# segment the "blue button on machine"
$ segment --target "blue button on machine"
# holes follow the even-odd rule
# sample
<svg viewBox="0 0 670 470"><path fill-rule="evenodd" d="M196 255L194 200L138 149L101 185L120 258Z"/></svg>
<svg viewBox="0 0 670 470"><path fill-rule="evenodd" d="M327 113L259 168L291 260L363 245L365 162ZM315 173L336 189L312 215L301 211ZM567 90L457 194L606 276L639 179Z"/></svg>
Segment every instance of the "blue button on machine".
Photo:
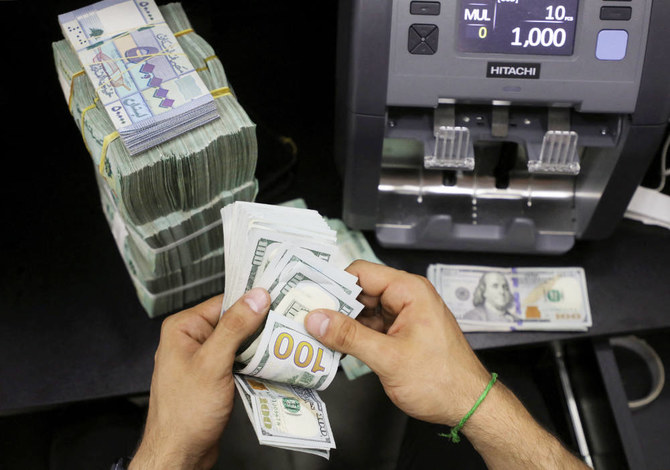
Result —
<svg viewBox="0 0 670 470"><path fill-rule="evenodd" d="M601 30L598 34L595 54L597 59L602 60L607 60L616 61L621 60L625 57L626 53L628 38L628 32L625 30Z"/></svg>

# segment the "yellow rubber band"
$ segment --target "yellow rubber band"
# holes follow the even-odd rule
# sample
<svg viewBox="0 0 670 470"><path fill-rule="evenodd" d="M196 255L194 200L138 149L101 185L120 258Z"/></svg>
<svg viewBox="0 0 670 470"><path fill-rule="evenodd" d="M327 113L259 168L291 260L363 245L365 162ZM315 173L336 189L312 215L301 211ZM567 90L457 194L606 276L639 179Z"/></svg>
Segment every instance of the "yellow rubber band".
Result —
<svg viewBox="0 0 670 470"><path fill-rule="evenodd" d="M216 99L222 96L226 95L231 94L229 87L223 87L210 91L210 92L214 99Z"/></svg>
<svg viewBox="0 0 670 470"><path fill-rule="evenodd" d="M86 113L90 110L96 107L98 100L99 102L99 97L96 96L92 104L82 110L82 112L80 120L80 128L83 140L84 140L85 144L86 142L84 130L84 122Z"/></svg>
<svg viewBox="0 0 670 470"><path fill-rule="evenodd" d="M68 107L71 113L72 109L72 100L74 89L74 79L78 76L85 74L85 72L83 69L73 74L71 78L70 89L70 91L68 99Z"/></svg>
<svg viewBox="0 0 670 470"><path fill-rule="evenodd" d="M94 103L83 109L81 116L80 123L80 129L82 137L82 139L84 142L86 148L90 155L90 149L87 143L85 136L85 130L84 126L85 122L85 116L87 112L88 111L96 107L96 102L98 101L98 97L96 97L94 101Z"/></svg>
<svg viewBox="0 0 670 470"><path fill-rule="evenodd" d="M174 36L177 37L182 36L182 35L194 32L195 31L191 28L190 28L174 33Z"/></svg>
<svg viewBox="0 0 670 470"><path fill-rule="evenodd" d="M103 143L101 151L101 158L98 169L100 174L104 177L104 166L106 159L107 148L111 142L120 136L119 131L114 131L106 136L103 140Z"/></svg>
<svg viewBox="0 0 670 470"><path fill-rule="evenodd" d="M205 63L210 60L218 59L218 58L215 54L204 59ZM195 68L196 72L201 72L209 69L207 65L204 66L196 69Z"/></svg>

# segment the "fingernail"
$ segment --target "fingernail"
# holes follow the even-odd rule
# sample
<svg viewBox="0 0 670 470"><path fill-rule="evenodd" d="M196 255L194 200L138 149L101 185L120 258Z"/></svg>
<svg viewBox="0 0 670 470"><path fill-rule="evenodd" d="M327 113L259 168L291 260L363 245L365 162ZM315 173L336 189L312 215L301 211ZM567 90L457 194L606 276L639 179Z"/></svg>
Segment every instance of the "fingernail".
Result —
<svg viewBox="0 0 670 470"><path fill-rule="evenodd" d="M305 326L307 330L311 334L316 337L322 337L326 332L330 320L327 314L323 312L319 311L315 311L307 317L306 321Z"/></svg>
<svg viewBox="0 0 670 470"><path fill-rule="evenodd" d="M255 313L259 314L263 313L268 303L268 297L264 289L258 287L250 290L244 295L244 301Z"/></svg>

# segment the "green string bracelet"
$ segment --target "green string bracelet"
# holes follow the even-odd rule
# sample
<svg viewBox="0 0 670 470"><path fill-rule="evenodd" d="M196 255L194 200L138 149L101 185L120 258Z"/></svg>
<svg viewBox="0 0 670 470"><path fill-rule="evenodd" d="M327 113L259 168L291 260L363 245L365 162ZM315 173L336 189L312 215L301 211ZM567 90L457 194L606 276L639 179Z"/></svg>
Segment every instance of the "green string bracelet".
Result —
<svg viewBox="0 0 670 470"><path fill-rule="evenodd" d="M492 387L496 381L498 374L494 372L491 379L486 387L474 405L470 410L460 421L457 425L452 428L448 434L443 433L439 433L438 436L443 437L449 439L454 443L460 443L460 437L458 433L467 421L476 410L486 397Z"/></svg>

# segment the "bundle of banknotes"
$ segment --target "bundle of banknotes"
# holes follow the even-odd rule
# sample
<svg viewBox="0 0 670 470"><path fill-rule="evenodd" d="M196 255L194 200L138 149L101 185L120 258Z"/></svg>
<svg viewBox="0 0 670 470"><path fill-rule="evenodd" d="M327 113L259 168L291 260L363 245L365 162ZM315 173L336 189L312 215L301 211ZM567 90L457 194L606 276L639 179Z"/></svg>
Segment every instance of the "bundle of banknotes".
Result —
<svg viewBox="0 0 670 470"><path fill-rule="evenodd" d="M194 31L179 3L157 7L152 0L106 0L59 17L66 39L52 44L56 69L68 106L92 160L100 193L103 210L141 302L150 316L161 315L223 289L224 268L220 208L236 200L253 201L258 191L254 177L257 157L255 126L235 98L221 63L211 46ZM134 125L132 138L113 116L113 112ZM193 107L201 95L206 97L203 109ZM185 107L184 95L187 91L192 99ZM160 97L163 109L157 105L153 93Z"/></svg>
<svg viewBox="0 0 670 470"><path fill-rule="evenodd" d="M326 218L327 225L336 232L338 250L331 262L336 266L345 268L355 260L364 260L379 264L384 264L382 260L377 256L361 231L349 229L342 220L333 218ZM372 371L366 364L354 356L348 354L340 360L340 364L346 376L350 380L354 380L364 375L370 374ZM301 198L297 198L286 202L281 205L306 209L308 208L306 202Z"/></svg>
<svg viewBox="0 0 670 470"><path fill-rule="evenodd" d="M77 55L103 107L131 156L148 149L217 118L217 110L212 96L162 16L155 3L147 1L106 0L58 16L58 19L64 36Z"/></svg>
<svg viewBox="0 0 670 470"><path fill-rule="evenodd" d="M508 331L586 331L592 324L592 320L584 269L579 267L539 268L503 268L438 264L428 266L427 276L456 318L463 332Z"/></svg>
<svg viewBox="0 0 670 470"><path fill-rule="evenodd" d="M329 308L355 318L364 307L356 298L361 291L356 278L331 262L337 257L337 234L315 210L242 202L236 202L222 208L226 278L222 314L245 292L254 287L263 287L269 291L271 299L270 311L264 325L241 345L237 357L237 384L260 443L294 449L326 456L335 445L323 404L315 390L323 390L331 383L339 367L340 353L327 348L305 331L304 320L307 313L315 308Z"/></svg>

